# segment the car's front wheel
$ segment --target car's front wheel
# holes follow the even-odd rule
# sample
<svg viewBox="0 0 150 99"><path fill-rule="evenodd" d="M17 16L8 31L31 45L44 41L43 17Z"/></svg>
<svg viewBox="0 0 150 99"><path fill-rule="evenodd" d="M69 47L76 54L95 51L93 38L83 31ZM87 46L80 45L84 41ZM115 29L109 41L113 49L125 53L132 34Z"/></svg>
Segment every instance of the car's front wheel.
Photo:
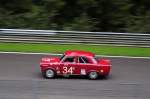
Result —
<svg viewBox="0 0 150 99"><path fill-rule="evenodd" d="M46 69L48 70L45 70L44 75L44 77L50 79L55 77L55 73L54 70L50 69Z"/></svg>
<svg viewBox="0 0 150 99"><path fill-rule="evenodd" d="M94 71L90 72L88 75L89 79L90 79L94 80L98 78L98 73Z"/></svg>

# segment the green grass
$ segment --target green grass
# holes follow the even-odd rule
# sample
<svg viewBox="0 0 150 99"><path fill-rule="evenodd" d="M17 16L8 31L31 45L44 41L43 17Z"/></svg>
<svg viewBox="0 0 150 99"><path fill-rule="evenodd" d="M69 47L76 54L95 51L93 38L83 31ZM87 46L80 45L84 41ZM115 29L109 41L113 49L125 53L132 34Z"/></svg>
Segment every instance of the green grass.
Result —
<svg viewBox="0 0 150 99"><path fill-rule="evenodd" d="M81 50L90 51L96 54L103 55L125 56L137 56L146 57L150 57L150 48L145 48L129 47L119 47L100 45L92 45L76 44L61 45L57 44L35 44L19 43L0 43L0 51L7 52L34 52L51 53L62 53L67 50Z"/></svg>

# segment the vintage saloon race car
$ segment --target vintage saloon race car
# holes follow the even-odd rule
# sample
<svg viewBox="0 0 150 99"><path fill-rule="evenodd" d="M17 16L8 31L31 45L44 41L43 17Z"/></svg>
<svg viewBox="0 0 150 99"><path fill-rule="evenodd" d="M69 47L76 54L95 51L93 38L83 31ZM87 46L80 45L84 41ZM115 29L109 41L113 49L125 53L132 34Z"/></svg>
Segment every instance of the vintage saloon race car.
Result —
<svg viewBox="0 0 150 99"><path fill-rule="evenodd" d="M96 79L100 76L106 77L109 74L111 66L110 61L107 59L96 59L94 54L90 52L82 51L72 51L68 50L70 51L66 51L61 58L56 57L52 57L42 58L40 65L42 74L46 78L53 78L57 76L58 75L64 75L62 76L71 75L84 75L88 77L90 79Z"/></svg>

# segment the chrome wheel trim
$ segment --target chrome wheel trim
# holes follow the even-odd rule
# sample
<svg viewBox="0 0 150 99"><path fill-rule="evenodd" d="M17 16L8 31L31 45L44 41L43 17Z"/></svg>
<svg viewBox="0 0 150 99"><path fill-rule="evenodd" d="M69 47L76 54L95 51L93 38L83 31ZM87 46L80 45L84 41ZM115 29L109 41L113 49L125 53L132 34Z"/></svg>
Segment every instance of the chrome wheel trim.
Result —
<svg viewBox="0 0 150 99"><path fill-rule="evenodd" d="M91 79L96 79L98 76L97 72L90 72L89 77Z"/></svg>
<svg viewBox="0 0 150 99"><path fill-rule="evenodd" d="M50 69L46 70L45 74L46 72L46 77L49 78L53 78L54 76L54 71Z"/></svg>

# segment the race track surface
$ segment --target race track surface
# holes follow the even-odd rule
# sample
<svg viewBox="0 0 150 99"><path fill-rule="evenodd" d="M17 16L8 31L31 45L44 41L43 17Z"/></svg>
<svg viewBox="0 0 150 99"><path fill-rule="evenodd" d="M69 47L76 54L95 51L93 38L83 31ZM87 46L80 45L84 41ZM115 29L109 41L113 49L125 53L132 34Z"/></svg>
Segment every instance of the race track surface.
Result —
<svg viewBox="0 0 150 99"><path fill-rule="evenodd" d="M110 76L106 79L92 80L77 78L63 78L49 79L49 80L42 78L40 71L39 64L41 57L46 57L46 55L36 55L14 54L7 54L1 53L0 56L0 99L150 99L150 59L122 58L109 58L112 62L112 70Z"/></svg>

